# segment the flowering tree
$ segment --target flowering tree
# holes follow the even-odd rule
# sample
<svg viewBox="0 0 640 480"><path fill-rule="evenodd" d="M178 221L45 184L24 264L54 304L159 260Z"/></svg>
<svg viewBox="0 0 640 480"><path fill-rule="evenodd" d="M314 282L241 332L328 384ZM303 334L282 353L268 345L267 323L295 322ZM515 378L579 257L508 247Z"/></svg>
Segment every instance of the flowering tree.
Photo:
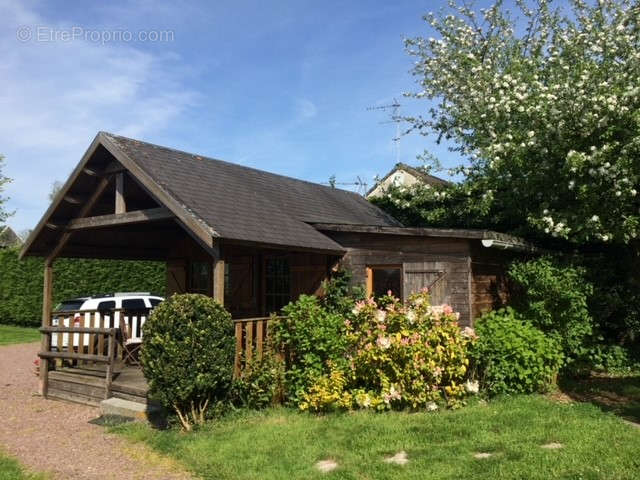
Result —
<svg viewBox="0 0 640 480"><path fill-rule="evenodd" d="M2 173L2 168L4 161L4 157L0 154L0 224L3 224L10 215L10 213L5 210L3 206L7 199L1 195L4 189L4 186L12 180L6 177Z"/></svg>
<svg viewBox="0 0 640 480"><path fill-rule="evenodd" d="M432 101L427 115L405 118L412 130L454 141L454 149L468 161L455 170L465 176L465 181L453 190L416 188L430 203L443 204L450 195L472 199L472 206L465 207L468 215L488 215L498 207L505 225L522 224L537 232L578 242L601 242L634 243L640 233L640 127L640 7L628 0L601 0L596 4L570 0L570 12L555 9L548 0L539 0L533 9L520 0L517 4L524 25L504 8L501 1L477 14L468 4L458 5L452 2L450 13L430 14L425 17L440 38L412 38L405 41L408 53L417 58L413 71L421 88L407 96ZM401 210L415 207L402 192L392 193L395 208Z"/></svg>

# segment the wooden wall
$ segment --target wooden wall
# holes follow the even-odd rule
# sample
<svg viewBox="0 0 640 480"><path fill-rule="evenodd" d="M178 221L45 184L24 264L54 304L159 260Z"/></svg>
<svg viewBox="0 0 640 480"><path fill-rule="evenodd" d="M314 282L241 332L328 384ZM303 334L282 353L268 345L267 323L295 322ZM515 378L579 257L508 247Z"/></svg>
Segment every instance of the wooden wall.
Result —
<svg viewBox="0 0 640 480"><path fill-rule="evenodd" d="M402 267L403 299L425 287L430 289L433 304L450 304L460 315L461 324L468 325L485 311L504 305L509 295L506 273L508 262L515 257L511 252L485 248L476 240L442 237L431 237L345 232L326 232L348 251L342 258L310 253L291 252L229 244L223 245L222 252L229 274L225 292L225 305L235 318L259 317L266 314L264 306L264 263L268 257L287 257L290 267L290 299L295 300L301 294L319 294L322 281L326 279L332 267L338 262L353 273L353 284L366 285L368 266L397 265ZM187 277L188 261L211 260L206 252L190 238L186 236L175 247L167 263L168 291L172 293L187 291Z"/></svg>
<svg viewBox="0 0 640 480"><path fill-rule="evenodd" d="M472 245L472 276L471 280L472 284L472 318L477 318L487 311L499 308L506 304L510 296L510 290L507 275L508 265L517 255L509 251L484 248L478 243Z"/></svg>
<svg viewBox="0 0 640 480"><path fill-rule="evenodd" d="M420 290L424 287L430 287L433 304L449 303L460 315L461 324L470 324L472 316L471 307L470 245L469 240L449 238L419 237L365 233L332 232L328 235L348 249L340 264L353 273L353 283L362 285L366 284L367 266L376 265L401 265L403 277L403 300L407 299L410 294Z"/></svg>
<svg viewBox="0 0 640 480"><path fill-rule="evenodd" d="M320 293L322 282L327 278L331 267L336 261L335 257L318 254L269 249L227 243L222 245L221 250L228 276L225 287L225 306L231 313L234 318L248 318L266 315L264 304L265 287L264 280L265 261L271 257L283 257L288 260L290 271L290 299L295 300L302 294L315 294ZM190 261L211 261L211 257L193 240L186 235L176 243L167 262L167 287L168 295L175 293L184 293L188 291L188 270Z"/></svg>

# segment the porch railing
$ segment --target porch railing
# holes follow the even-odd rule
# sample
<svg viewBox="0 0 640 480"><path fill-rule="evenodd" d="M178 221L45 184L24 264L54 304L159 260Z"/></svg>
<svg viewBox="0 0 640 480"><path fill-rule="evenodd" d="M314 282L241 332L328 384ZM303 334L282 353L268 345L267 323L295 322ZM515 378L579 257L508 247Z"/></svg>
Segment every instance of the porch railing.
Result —
<svg viewBox="0 0 640 480"><path fill-rule="evenodd" d="M125 357L126 340L142 341L142 329L150 310L135 311L122 309L113 309L105 311L61 311L53 312L50 325L39 329L47 337L46 346L39 354L41 358L53 361L53 365L67 366L79 368L90 368L100 365L106 365L105 380L105 399L110 395L115 365ZM234 320L235 332L235 352L233 372L234 377L238 377L249 363L262 357L269 347L269 339L272 322L279 320L283 317L258 317ZM47 377L49 372L41 372Z"/></svg>
<svg viewBox="0 0 640 480"><path fill-rule="evenodd" d="M38 357L49 361L42 364L47 366L46 370L41 371L43 396L47 396L49 369L53 367L74 367L80 369L105 369L105 399L110 396L115 364L131 356L125 354L131 342L140 342L142 338L142 329L151 309L132 310L128 309L108 309L110 310L66 311L58 311L52 312L49 324L39 329L46 338Z"/></svg>
<svg viewBox="0 0 640 480"><path fill-rule="evenodd" d="M51 346L51 336L56 335L60 338L64 335L70 336L75 335L79 335L81 339L77 342L77 346L70 346L66 350L62 349L54 351L51 347L47 350L39 352L40 358L55 361L59 359L62 362L68 360L77 364L83 363L100 364L106 364L105 381L105 399L110 397L113 378L113 369L116 356L117 339L118 329L112 328L64 327L66 326L50 327L41 327L40 332L49 337L46 344ZM94 345L105 345L106 349L103 351L102 349L96 350L90 347L87 352L83 346L83 336L99 340ZM48 383L46 379L49 372L45 370L45 385ZM93 345L92 341L89 345ZM46 397L46 390L44 394Z"/></svg>
<svg viewBox="0 0 640 480"><path fill-rule="evenodd" d="M264 353L269 347L268 341L272 322L280 320L282 317L260 317L234 320L235 328L235 339L236 343L234 365L234 377L238 378L247 364L256 359L262 359Z"/></svg>

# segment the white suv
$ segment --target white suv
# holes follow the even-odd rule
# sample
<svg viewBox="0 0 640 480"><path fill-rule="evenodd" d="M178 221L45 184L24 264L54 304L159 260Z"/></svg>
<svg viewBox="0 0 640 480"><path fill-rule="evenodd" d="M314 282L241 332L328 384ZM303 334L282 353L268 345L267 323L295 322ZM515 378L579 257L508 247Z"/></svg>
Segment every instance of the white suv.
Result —
<svg viewBox="0 0 640 480"><path fill-rule="evenodd" d="M57 305L53 313L52 326L58 326L99 327L99 321L105 329L120 326L120 317L124 310L124 323L129 333L129 341L140 341L142 336L142 327L150 311L165 299L162 297L153 295L148 292L121 292L118 293L75 298L63 301ZM63 333L61 347L69 347L68 338L69 334ZM52 334L51 345L55 347L59 344L57 334ZM72 346L77 347L79 342L79 334L71 334L74 338ZM88 346L88 335L84 335L84 346ZM83 316L82 312L86 312Z"/></svg>

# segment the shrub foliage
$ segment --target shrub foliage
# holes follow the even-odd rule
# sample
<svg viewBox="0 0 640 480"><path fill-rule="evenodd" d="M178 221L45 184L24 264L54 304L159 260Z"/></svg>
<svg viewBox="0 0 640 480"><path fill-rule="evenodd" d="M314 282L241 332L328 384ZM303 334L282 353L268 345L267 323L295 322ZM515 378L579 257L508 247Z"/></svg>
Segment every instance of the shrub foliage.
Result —
<svg viewBox="0 0 640 480"><path fill-rule="evenodd" d="M477 375L484 390L491 394L514 393L529 393L546 391L553 382L562 362L562 354L559 344L530 323L524 320L511 308L487 313L476 321L476 331L478 338L472 349L472 356Z"/></svg>
<svg viewBox="0 0 640 480"><path fill-rule="evenodd" d="M155 308L143 328L144 341L142 345L140 359L144 374L148 381L151 395L165 406L177 414L184 429L191 430L193 424L202 424L205 419L205 412L210 404L227 398L232 378L234 351L234 329L230 314L219 304L209 297L198 294L184 294L173 296Z"/></svg>
<svg viewBox="0 0 640 480"><path fill-rule="evenodd" d="M316 296L301 295L297 301L286 306L283 310L285 318L273 323L271 332L274 343L284 353L285 367L285 382L287 399L294 404L299 403L302 393L310 387L316 377L328 372L329 361L340 365L345 362L344 356L347 346L346 331L343 316L324 307Z"/></svg>
<svg viewBox="0 0 640 480"><path fill-rule="evenodd" d="M282 362L271 350L267 350L261 358L254 359L247 364L240 377L234 380L231 389L231 400L233 404L241 407L255 409L262 409L276 404L282 402L283 398L284 382L284 367Z"/></svg>
<svg viewBox="0 0 640 480"><path fill-rule="evenodd" d="M165 293L166 275L164 262L75 259L61 258L54 263L54 304L70 297L117 291L149 291L160 294ZM18 248L0 249L0 323L28 326L39 326L41 322L43 273L44 264L42 258L28 257L18 261Z"/></svg>
<svg viewBox="0 0 640 480"><path fill-rule="evenodd" d="M593 287L586 279L585 268L562 263L549 257L542 257L528 261L512 263L508 274L520 291L514 297L514 307L536 327L557 340L562 347L566 359L569 363L584 356L593 330L593 320L588 309L588 301L593 291Z"/></svg>

